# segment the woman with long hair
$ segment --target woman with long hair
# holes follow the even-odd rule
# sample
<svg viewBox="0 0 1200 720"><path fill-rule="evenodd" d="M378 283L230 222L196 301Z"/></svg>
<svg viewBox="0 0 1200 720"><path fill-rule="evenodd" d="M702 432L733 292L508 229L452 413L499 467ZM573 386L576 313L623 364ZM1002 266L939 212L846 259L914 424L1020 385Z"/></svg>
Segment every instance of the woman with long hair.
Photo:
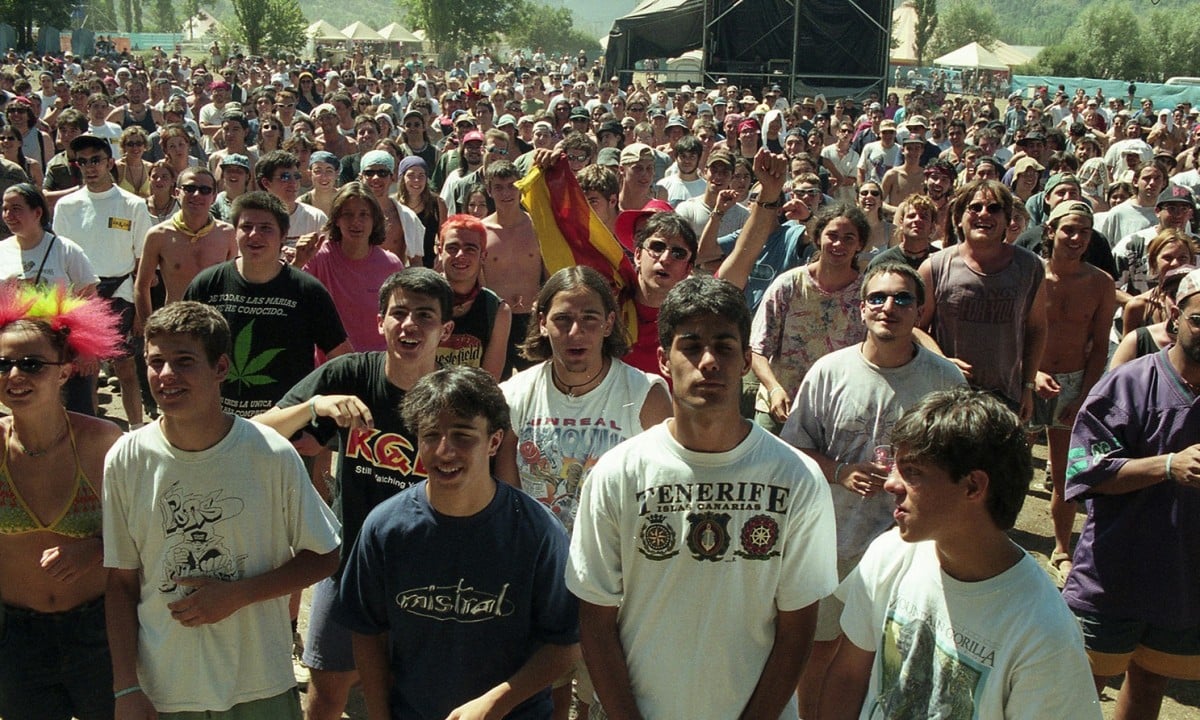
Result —
<svg viewBox="0 0 1200 720"><path fill-rule="evenodd" d="M12 414L0 420L0 599L3 604L4 640L0 647L0 716L11 719L68 720L73 717L89 720L114 717L113 678L105 626L104 597L107 575L102 563L102 478L105 455L121 435L121 429L109 421L67 411L59 394L79 362L114 356L122 347L117 318L103 299L75 297L63 286L10 283L0 287L0 396Z"/></svg>
<svg viewBox="0 0 1200 720"><path fill-rule="evenodd" d="M14 127L10 125L0 128L0 153L6 159L16 164L24 170L35 186L41 187L43 178L43 170L41 165L38 161L26 156L22 148L22 140L20 132Z"/></svg>
<svg viewBox="0 0 1200 720"><path fill-rule="evenodd" d="M808 369L823 355L861 341L865 332L859 309L861 276L856 266L856 257L862 250L870 231L868 220L861 209L842 203L821 210L808 222L807 233L817 244L817 253L809 264L779 274L767 289L755 315L751 335L752 367L761 384L755 405L757 423L777 434L790 413L792 399Z"/></svg>
<svg viewBox="0 0 1200 720"><path fill-rule="evenodd" d="M284 137L283 123L274 115L267 115L260 118L257 144L250 148L251 154L255 157L262 157L272 151L282 149L282 144Z"/></svg>
<svg viewBox="0 0 1200 720"><path fill-rule="evenodd" d="M417 214L425 228L424 245L424 265L431 268L436 257L436 244L439 230L447 215L447 208L444 200L433 192L428 183L428 167L423 159L414 155L405 157L399 164L397 174L399 181L398 200Z"/></svg>
<svg viewBox="0 0 1200 720"><path fill-rule="evenodd" d="M1160 231L1147 245L1146 250L1150 274L1159 281L1151 289L1132 298L1125 304L1122 316L1122 331L1125 336L1141 327L1166 322L1170 317L1174 304L1174 295L1165 291L1167 274L1180 268L1192 268L1195 264L1197 249L1195 244L1188 234L1182 230L1173 228Z"/></svg>
<svg viewBox="0 0 1200 720"><path fill-rule="evenodd" d="M169 161L163 159L152 164L149 172L150 184L150 194L146 197L147 209L155 223L162 222L171 218L179 208L179 204L174 192L177 173Z"/></svg>
<svg viewBox="0 0 1200 720"><path fill-rule="evenodd" d="M324 285L332 297L353 348L360 352L386 349L386 341L378 331L378 289L390 275L404 268L403 260L381 247L385 239L385 222L383 214L370 189L360 182L354 181L343 186L334 199L328 219L319 237L305 236L298 242L295 262Z"/></svg>
<svg viewBox="0 0 1200 720"><path fill-rule="evenodd" d="M864 242L864 252L871 252L875 254L889 247L896 227L884 216L883 207L883 192L880 184L873 181L867 181L860 186L857 192L857 206L863 213L870 227L870 231Z"/></svg>
<svg viewBox="0 0 1200 720"><path fill-rule="evenodd" d="M148 137L143 127L131 125L123 131L118 142L121 150L121 159L116 162L117 178L117 185L123 189L141 197L149 197L151 186L149 177L151 165L143 157L149 143Z"/></svg>
<svg viewBox="0 0 1200 720"><path fill-rule="evenodd" d="M81 247L72 240L55 235L49 228L50 212L45 198L36 187L28 183L21 183L10 187L3 193L2 219L13 234L0 242L0 281L20 280L32 284L59 284L71 287L75 293L82 296L91 295L98 281L91 264Z"/></svg>

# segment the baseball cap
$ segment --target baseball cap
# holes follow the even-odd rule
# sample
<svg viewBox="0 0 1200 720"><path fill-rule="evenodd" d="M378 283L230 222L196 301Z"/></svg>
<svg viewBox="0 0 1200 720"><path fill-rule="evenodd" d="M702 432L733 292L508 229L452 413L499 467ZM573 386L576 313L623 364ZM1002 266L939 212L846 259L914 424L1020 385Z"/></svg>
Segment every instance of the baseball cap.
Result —
<svg viewBox="0 0 1200 720"><path fill-rule="evenodd" d="M1176 306L1182 306L1185 300L1191 296L1200 292L1200 270L1193 270L1184 277L1180 284L1176 294Z"/></svg>
<svg viewBox="0 0 1200 720"><path fill-rule="evenodd" d="M1071 184L1080 187L1080 181L1073 173L1056 173L1049 178L1045 185L1044 191L1047 195L1058 186L1064 184Z"/></svg>
<svg viewBox="0 0 1200 720"><path fill-rule="evenodd" d="M616 222L616 236L623 246L631 252L634 248L634 237L637 225L641 219L660 212L672 212L673 210L669 203L663 200L651 199L643 208L636 210L627 210L620 213Z"/></svg>
<svg viewBox="0 0 1200 720"><path fill-rule="evenodd" d="M1175 184L1169 184L1159 195L1156 202L1156 207L1169 203L1178 203L1185 204L1195 210L1195 200L1190 190L1183 186Z"/></svg>
<svg viewBox="0 0 1200 720"><path fill-rule="evenodd" d="M653 157L653 149L649 146L643 143L633 143L621 149L620 158L620 166L635 164L645 156Z"/></svg>
<svg viewBox="0 0 1200 720"><path fill-rule="evenodd" d="M1014 175L1018 175L1031 169L1041 172L1045 169L1038 161L1030 157L1024 157L1017 161L1013 169Z"/></svg>
<svg viewBox="0 0 1200 720"><path fill-rule="evenodd" d="M925 117L921 115L915 115L906 121L905 126L909 128L916 127L920 127L925 128L929 127L929 123Z"/></svg>
<svg viewBox="0 0 1200 720"><path fill-rule="evenodd" d="M1068 201L1057 204L1051 211L1048 218L1048 222L1052 222L1068 215L1080 215L1092 218L1094 214L1092 207L1089 203L1082 201Z"/></svg>
<svg viewBox="0 0 1200 720"><path fill-rule="evenodd" d="M596 164L605 167L618 167L620 163L621 150L613 147L600 148L597 154Z"/></svg>
<svg viewBox="0 0 1200 720"><path fill-rule="evenodd" d="M894 132L897 130L895 121L890 120L882 120L880 123L880 132Z"/></svg>
<svg viewBox="0 0 1200 720"><path fill-rule="evenodd" d="M597 137L605 133L610 133L619 136L623 136L623 130L620 122L615 120L609 120L600 124L599 128L597 130Z"/></svg>
<svg viewBox="0 0 1200 720"><path fill-rule="evenodd" d="M462 144L466 144L475 141L484 142L484 134L477 130L472 130L464 135L462 139Z"/></svg>

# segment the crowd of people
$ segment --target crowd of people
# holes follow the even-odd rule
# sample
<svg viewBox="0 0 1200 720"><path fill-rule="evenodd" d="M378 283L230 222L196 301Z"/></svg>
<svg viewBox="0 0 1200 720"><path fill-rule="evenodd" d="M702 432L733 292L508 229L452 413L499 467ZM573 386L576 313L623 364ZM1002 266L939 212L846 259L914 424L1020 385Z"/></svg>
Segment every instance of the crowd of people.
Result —
<svg viewBox="0 0 1200 720"><path fill-rule="evenodd" d="M8 56L1 78L0 398L11 413L0 421L0 717L11 720L340 718L356 685L372 718L1097 718L1108 681L1122 675L1116 718L1155 717L1170 679L1200 680L1200 417L1200 244L1192 226L1200 175L1199 111L1046 88L998 104L995 96L789 97L779 85L664 88L651 77L624 87L581 57L469 55L442 69L424 60L219 58L213 67L157 51L145 57ZM1054 545L1049 572L1009 537L1033 479L1032 444L1046 437ZM127 428L96 416L99 384L118 389ZM313 588L307 637L296 632L300 591ZM291 656L310 673L302 707Z"/></svg>

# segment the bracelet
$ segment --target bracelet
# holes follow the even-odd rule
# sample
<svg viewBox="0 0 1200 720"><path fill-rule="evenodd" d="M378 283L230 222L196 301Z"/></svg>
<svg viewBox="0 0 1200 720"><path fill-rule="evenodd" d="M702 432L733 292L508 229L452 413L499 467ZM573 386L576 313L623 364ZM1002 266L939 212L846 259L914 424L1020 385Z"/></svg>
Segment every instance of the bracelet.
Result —
<svg viewBox="0 0 1200 720"><path fill-rule="evenodd" d="M1165 479L1169 481L1173 479L1172 474L1172 461L1174 453L1168 453L1166 457L1165 470Z"/></svg>
<svg viewBox="0 0 1200 720"><path fill-rule="evenodd" d="M1023 387L1026 389L1030 390L1034 390L1036 388L1036 384L1034 382L1030 381L1028 382L1023 383Z"/></svg>
<svg viewBox="0 0 1200 720"><path fill-rule="evenodd" d="M713 211L712 211L711 215L719 217L726 215L726 211L722 210L715 210Z"/></svg>
<svg viewBox="0 0 1200 720"><path fill-rule="evenodd" d="M114 700L119 699L125 696L144 691L140 685L135 685L119 690L113 692Z"/></svg>
<svg viewBox="0 0 1200 720"><path fill-rule="evenodd" d="M848 463L842 462L837 464L833 477L833 483L841 483L839 478L841 470L846 467Z"/></svg>
<svg viewBox="0 0 1200 720"><path fill-rule="evenodd" d="M313 396L308 404L308 407L310 415L310 424L313 428L318 426L318 416L315 410L315 401L318 396Z"/></svg>
<svg viewBox="0 0 1200 720"><path fill-rule="evenodd" d="M777 386L768 392L768 399L772 397L776 391L784 392L782 386Z"/></svg>

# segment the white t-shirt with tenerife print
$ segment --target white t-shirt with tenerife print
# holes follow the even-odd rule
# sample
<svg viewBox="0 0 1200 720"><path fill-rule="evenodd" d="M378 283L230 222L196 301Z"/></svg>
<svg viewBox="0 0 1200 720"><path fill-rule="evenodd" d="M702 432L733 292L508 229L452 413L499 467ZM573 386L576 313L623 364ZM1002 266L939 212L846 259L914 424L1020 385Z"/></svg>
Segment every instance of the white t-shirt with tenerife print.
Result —
<svg viewBox="0 0 1200 720"><path fill-rule="evenodd" d="M635 699L644 718L737 718L754 691L775 641L775 623L778 613L804 609L832 592L836 585L834 521L828 485L815 462L754 424L739 445L723 453L694 452L680 445L670 433L668 420L618 445L598 459L583 489L566 572L567 587L582 601L618 609L618 627ZM795 718L798 711L793 697L780 718Z"/></svg>

